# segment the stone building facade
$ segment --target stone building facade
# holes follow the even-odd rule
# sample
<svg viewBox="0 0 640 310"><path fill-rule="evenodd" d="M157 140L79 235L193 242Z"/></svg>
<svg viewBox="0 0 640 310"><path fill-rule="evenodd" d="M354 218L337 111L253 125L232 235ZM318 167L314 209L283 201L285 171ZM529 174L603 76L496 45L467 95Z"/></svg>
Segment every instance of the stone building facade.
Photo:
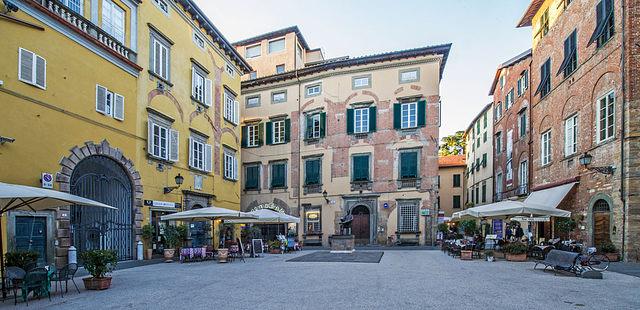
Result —
<svg viewBox="0 0 640 310"><path fill-rule="evenodd" d="M494 126L493 132L494 148L493 152L495 187L494 202L514 197L526 196L529 191L529 184L530 128L529 124L530 116L530 102L531 88L529 84L531 57L531 50L527 50L502 64L496 72L489 95L493 96Z"/></svg>
<svg viewBox="0 0 640 310"><path fill-rule="evenodd" d="M248 46L255 47L247 61L255 68L265 68L242 83L242 113L243 133L242 164L243 178L242 211L260 207L276 208L302 218L297 235L306 244L328 244L331 236L338 232L340 218L350 212L354 217L352 232L359 244L386 244L395 240L424 244L433 238L432 230L437 197L438 145L440 118L439 84L451 45L435 46L354 58L347 57L318 61L317 50L308 50L294 27L234 43L239 52L245 54ZM284 56L298 58L306 65L286 67L285 72L273 71L275 63L295 63L278 59Z"/></svg>
<svg viewBox="0 0 640 310"><path fill-rule="evenodd" d="M493 202L494 193L493 156L493 132L494 128L492 124L493 103L490 103L483 108L470 124L466 130L464 136L466 143L466 149L465 149L467 169L465 176L466 197L465 207L470 207L487 204Z"/></svg>

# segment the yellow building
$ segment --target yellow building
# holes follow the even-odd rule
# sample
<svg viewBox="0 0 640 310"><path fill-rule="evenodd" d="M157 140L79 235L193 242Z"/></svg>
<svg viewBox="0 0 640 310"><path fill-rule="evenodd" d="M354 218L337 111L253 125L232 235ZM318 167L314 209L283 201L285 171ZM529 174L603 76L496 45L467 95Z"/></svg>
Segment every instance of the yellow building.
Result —
<svg viewBox="0 0 640 310"><path fill-rule="evenodd" d="M70 207L39 213L12 212L2 218L6 231L5 250L30 248L40 252L41 262L65 264L68 246L73 245L80 251L97 248L117 249L120 260L135 258L135 243L140 239L140 228L164 212L211 205L239 209L239 186L236 173L239 154L238 104L234 98L240 94L240 76L250 71L249 66L192 1L72 0L56 1L9 0L0 5L0 32L2 36L0 66L4 69L0 79L0 109L4 111L0 127L0 136L8 138L0 147L0 182L44 186L90 198L118 207L118 212ZM204 237L195 233L196 242L203 242ZM179 174L185 182L176 188Z"/></svg>
<svg viewBox="0 0 640 310"><path fill-rule="evenodd" d="M451 219L452 213L463 210L465 198L464 176L466 169L465 155L451 155L449 156L443 156L439 157L439 165L438 186L439 190L438 203L438 216Z"/></svg>

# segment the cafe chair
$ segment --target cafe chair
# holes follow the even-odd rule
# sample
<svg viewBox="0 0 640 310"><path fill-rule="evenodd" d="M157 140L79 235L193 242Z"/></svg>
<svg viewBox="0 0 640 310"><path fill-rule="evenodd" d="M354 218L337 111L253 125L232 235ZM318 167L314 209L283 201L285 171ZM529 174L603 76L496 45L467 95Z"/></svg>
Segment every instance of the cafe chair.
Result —
<svg viewBox="0 0 640 310"><path fill-rule="evenodd" d="M80 293L79 289L77 285L74 280L74 276L78 269L78 265L74 263L67 265L59 270L52 276L51 281L56 283L55 284L56 287L54 292L58 292L58 288L59 286L63 298L66 291L68 294L68 282L71 281L75 287L78 293ZM62 290L62 282L66 283L64 284L65 291Z"/></svg>
<svg viewBox="0 0 640 310"><path fill-rule="evenodd" d="M48 271L44 268L35 268L26 274L22 283L21 287L24 295L23 297L26 302L28 307L28 296L30 292L34 292L34 296L41 296L45 294L47 295L50 302L51 300L50 293L48 289L49 280L48 275Z"/></svg>
<svg viewBox="0 0 640 310"><path fill-rule="evenodd" d="M5 272L7 280L8 288L12 290L14 297L14 305L18 304L17 303L17 291L20 287L23 280L26 274L26 271L19 267L12 266L6 268Z"/></svg>

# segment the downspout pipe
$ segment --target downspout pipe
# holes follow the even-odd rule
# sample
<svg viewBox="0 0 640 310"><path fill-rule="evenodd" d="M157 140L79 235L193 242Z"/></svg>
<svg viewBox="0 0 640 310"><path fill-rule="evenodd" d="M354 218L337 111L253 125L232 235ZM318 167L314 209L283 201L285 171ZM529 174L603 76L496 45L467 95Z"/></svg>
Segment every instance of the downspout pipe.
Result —
<svg viewBox="0 0 640 310"><path fill-rule="evenodd" d="M626 176L625 152L626 134L626 121L627 105L626 82L626 23L627 21L626 0L621 0L622 10L622 26L621 39L622 43L621 48L621 78L622 96L621 131L620 158L620 194L623 208L622 217L622 231L621 254L622 259L626 261L625 255L626 251L625 247L626 243L626 233L628 205L627 205L625 180Z"/></svg>

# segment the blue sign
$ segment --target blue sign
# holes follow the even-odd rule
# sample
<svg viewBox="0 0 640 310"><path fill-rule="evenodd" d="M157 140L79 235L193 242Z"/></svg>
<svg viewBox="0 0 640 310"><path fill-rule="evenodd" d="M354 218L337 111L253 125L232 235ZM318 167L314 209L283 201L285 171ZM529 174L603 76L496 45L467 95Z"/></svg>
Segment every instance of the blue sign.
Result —
<svg viewBox="0 0 640 310"><path fill-rule="evenodd" d="M503 221L500 219L494 219L492 220L493 234L494 234L498 236L498 239L502 239L502 237Z"/></svg>
<svg viewBox="0 0 640 310"><path fill-rule="evenodd" d="M388 209L389 206L388 203L384 203L383 206L384 209Z"/></svg>

